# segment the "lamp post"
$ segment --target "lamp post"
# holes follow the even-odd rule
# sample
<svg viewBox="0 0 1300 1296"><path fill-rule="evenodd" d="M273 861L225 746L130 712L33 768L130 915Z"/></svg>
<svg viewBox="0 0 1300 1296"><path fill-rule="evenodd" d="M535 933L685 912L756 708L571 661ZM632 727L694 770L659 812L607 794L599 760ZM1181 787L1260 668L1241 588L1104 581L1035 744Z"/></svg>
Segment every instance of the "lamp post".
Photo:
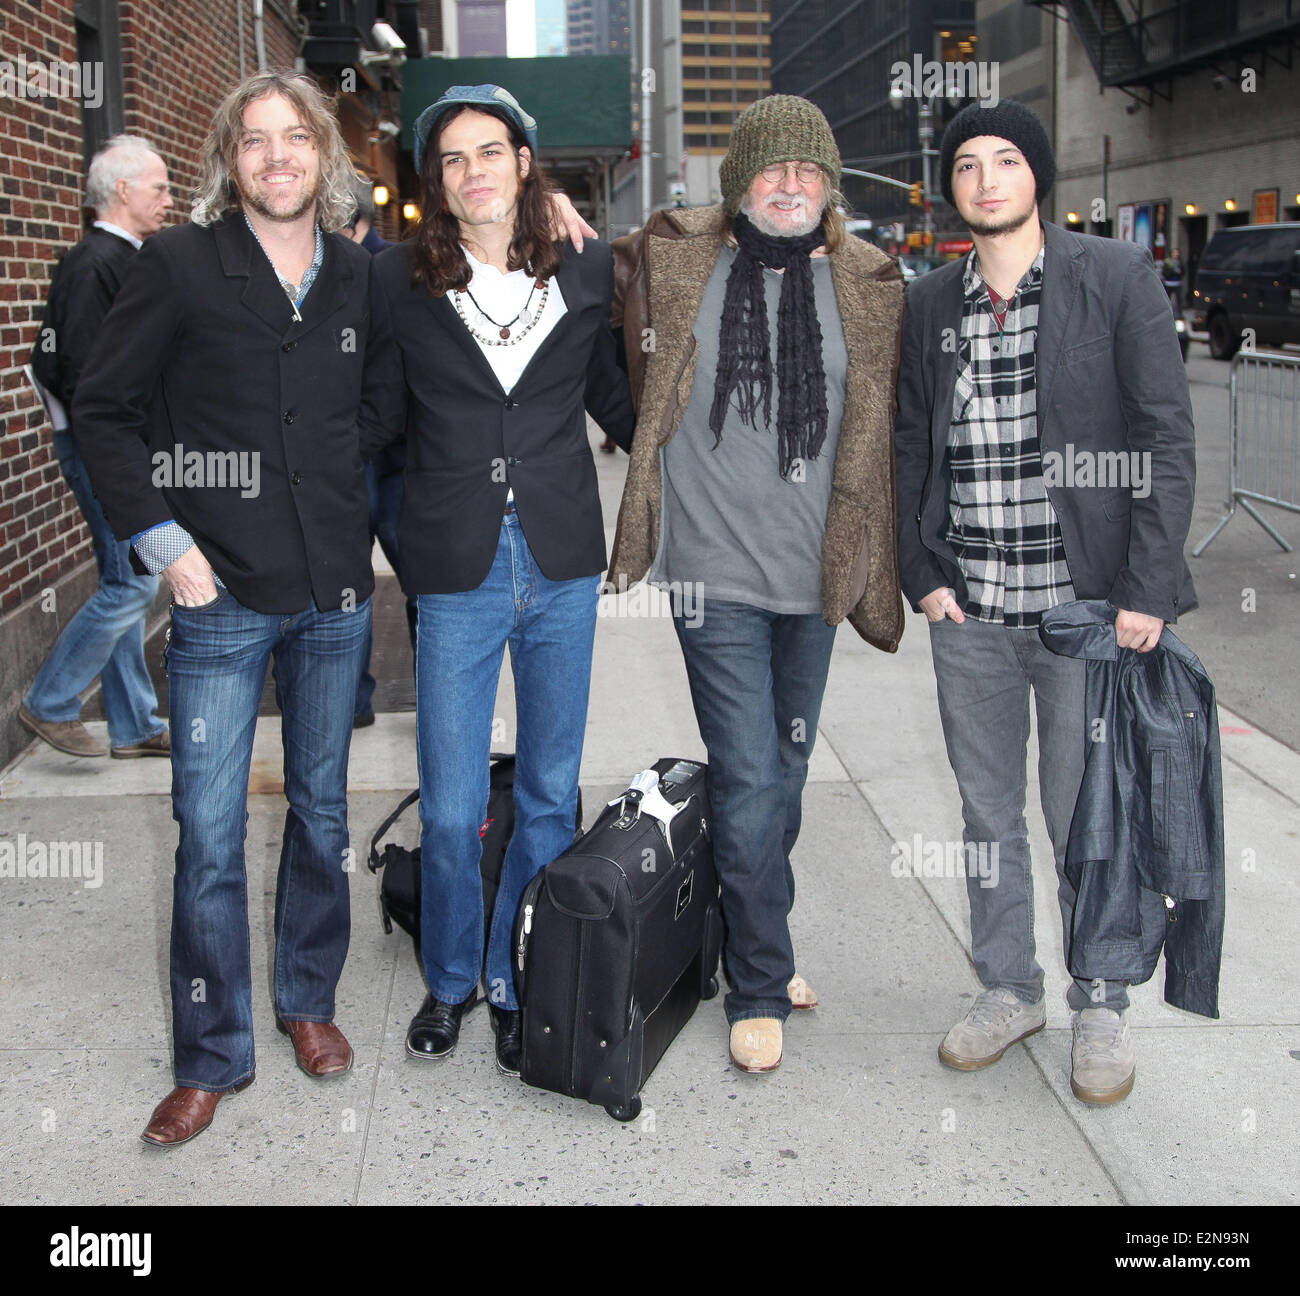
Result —
<svg viewBox="0 0 1300 1296"><path fill-rule="evenodd" d="M923 226L926 248L934 245L934 224L932 207L934 195L932 169L932 160L938 156L938 151L933 147L935 110L936 103L946 97L941 94L928 95L918 92L907 91L896 85L889 91L889 103L895 111L901 111L909 98L916 98L918 102L918 132L922 160L924 209ZM960 96L953 95L948 101L955 104Z"/></svg>
<svg viewBox="0 0 1300 1296"><path fill-rule="evenodd" d="M918 130L922 156L924 205L923 225L924 235L924 245L928 251L934 244L933 231L931 158L935 154L932 148L933 136L933 105L931 97L923 95L918 104Z"/></svg>

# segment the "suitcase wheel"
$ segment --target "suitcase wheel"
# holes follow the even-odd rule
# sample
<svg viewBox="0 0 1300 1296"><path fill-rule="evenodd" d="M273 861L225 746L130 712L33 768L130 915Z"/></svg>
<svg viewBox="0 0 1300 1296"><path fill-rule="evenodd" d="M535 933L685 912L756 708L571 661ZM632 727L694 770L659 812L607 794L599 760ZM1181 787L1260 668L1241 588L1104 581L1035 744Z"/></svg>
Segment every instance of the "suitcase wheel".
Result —
<svg viewBox="0 0 1300 1296"><path fill-rule="evenodd" d="M704 1002L716 997L719 991L719 983L717 977L713 977L709 979L701 998Z"/></svg>
<svg viewBox="0 0 1300 1296"><path fill-rule="evenodd" d="M642 1103L639 1096L633 1096L626 1105L612 1104L606 1105L605 1109L608 1115L618 1121L626 1123L635 1120L642 1110Z"/></svg>

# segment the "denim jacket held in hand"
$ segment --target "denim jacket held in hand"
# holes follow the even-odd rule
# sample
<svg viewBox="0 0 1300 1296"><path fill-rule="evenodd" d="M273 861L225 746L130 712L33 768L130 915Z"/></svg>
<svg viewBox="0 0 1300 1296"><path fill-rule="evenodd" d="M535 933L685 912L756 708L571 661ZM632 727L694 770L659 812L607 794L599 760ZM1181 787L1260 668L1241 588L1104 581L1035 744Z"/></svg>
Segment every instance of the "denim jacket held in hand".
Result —
<svg viewBox="0 0 1300 1296"><path fill-rule="evenodd" d="M1053 608L1043 616L1039 636L1056 653L1087 660L1086 715L1090 740L1083 779L1070 830L1065 871L1078 892L1067 962L1073 976L1140 983L1152 977L1163 946L1166 961L1165 1000L1177 1007L1217 1019L1225 895L1222 790L1218 718L1214 687L1198 658L1166 626L1156 648L1146 654L1118 647L1114 627L1116 609L1103 600L1081 600Z"/></svg>

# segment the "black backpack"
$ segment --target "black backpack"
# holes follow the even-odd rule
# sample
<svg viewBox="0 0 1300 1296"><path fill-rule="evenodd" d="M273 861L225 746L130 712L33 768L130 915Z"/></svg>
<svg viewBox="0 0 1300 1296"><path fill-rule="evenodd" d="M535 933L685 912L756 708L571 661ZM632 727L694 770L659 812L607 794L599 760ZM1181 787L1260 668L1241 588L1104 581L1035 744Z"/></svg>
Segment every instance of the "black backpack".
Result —
<svg viewBox="0 0 1300 1296"><path fill-rule="evenodd" d="M381 917L386 934L392 932L394 922L413 937L418 951L419 943L421 901L420 848L408 849L390 842L379 850L379 842L408 807L419 800L418 788L406 796L379 827L372 838L368 866L372 873L381 874L379 896ZM513 794L515 759L514 754L492 753L490 769L490 787L487 817L479 832L483 847L480 863L485 921L484 951L486 956L488 933L505 854L513 832L515 816ZM574 839L581 833L582 804L579 790Z"/></svg>

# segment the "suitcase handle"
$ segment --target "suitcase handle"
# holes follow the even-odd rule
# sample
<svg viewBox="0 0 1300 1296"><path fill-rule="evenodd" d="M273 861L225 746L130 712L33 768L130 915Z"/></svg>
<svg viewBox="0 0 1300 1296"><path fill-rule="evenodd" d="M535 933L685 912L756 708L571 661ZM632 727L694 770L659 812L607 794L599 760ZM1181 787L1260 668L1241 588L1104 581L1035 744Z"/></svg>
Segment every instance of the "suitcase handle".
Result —
<svg viewBox="0 0 1300 1296"><path fill-rule="evenodd" d="M657 821L671 855L675 859L671 830L672 820L686 807L686 801L676 804L669 802L660 791L659 777L653 768L647 768L634 777L623 794L609 802L610 806L619 806L620 812L614 826L624 831L638 822L642 813L646 813Z"/></svg>

